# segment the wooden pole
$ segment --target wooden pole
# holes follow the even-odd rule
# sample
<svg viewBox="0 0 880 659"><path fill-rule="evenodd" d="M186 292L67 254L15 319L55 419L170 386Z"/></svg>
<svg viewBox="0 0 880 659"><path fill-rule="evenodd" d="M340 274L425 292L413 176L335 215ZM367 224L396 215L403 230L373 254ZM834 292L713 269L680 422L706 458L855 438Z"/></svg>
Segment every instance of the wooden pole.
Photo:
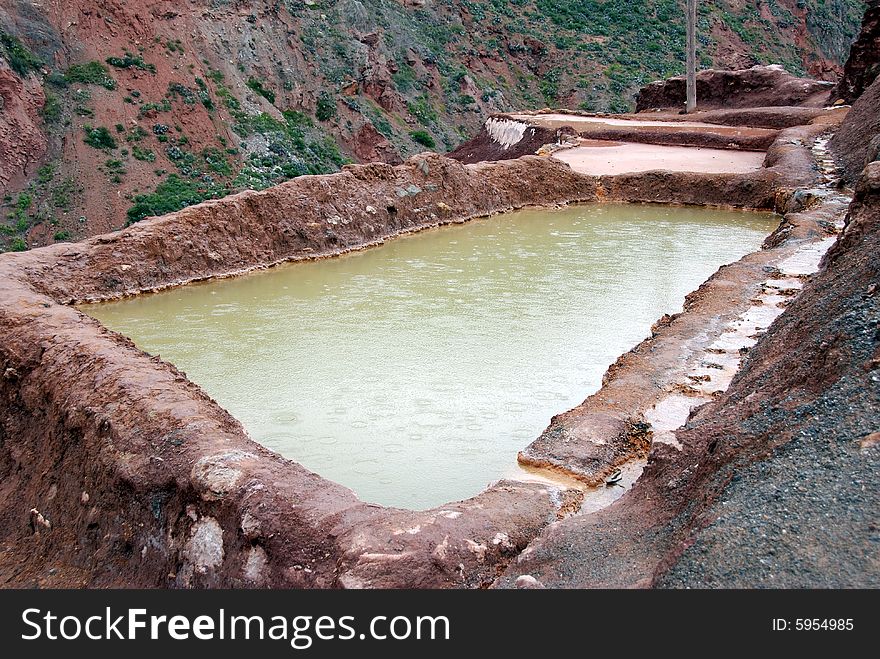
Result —
<svg viewBox="0 0 880 659"><path fill-rule="evenodd" d="M687 0L687 61L686 65L687 77L687 89L686 112L690 113L694 111L696 107L696 18L697 0Z"/></svg>

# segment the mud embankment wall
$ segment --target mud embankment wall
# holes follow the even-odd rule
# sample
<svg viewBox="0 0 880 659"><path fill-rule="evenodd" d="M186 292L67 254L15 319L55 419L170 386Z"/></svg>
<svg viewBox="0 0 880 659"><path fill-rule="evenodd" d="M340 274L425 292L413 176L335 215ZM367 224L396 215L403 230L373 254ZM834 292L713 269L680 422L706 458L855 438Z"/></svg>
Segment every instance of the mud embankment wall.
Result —
<svg viewBox="0 0 880 659"><path fill-rule="evenodd" d="M515 159L527 155L534 155L542 146L558 142L561 134L558 130L534 125L513 118L507 115L499 114L488 118L479 132L447 155L450 158L468 164L491 161Z"/></svg>
<svg viewBox="0 0 880 659"><path fill-rule="evenodd" d="M423 512L388 509L360 502L350 491L252 443L239 423L171 365L141 352L131 342L68 306L71 302L110 299L266 266L286 260L323 257L380 242L397 234L535 204L551 204L602 199L774 207L780 189L812 180L813 173L802 133L792 134L767 157L773 166L752 175L724 176L672 174L593 178L579 175L557 161L536 157L470 166L429 154L398 166L356 165L337 175L301 178L266 191L245 193L142 222L116 234L0 257L0 526L0 580L7 585L78 586L207 586L348 587L377 586L461 587L485 585L570 503L571 492L545 485L501 482L470 500Z"/></svg>

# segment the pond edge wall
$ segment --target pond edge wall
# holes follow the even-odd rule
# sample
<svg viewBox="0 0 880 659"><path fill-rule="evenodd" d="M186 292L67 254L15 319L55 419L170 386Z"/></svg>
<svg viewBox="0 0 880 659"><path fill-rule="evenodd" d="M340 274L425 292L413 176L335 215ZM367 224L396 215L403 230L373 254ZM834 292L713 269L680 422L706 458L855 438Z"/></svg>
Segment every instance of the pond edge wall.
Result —
<svg viewBox="0 0 880 659"><path fill-rule="evenodd" d="M303 177L261 192L246 192L142 222L117 233L0 257L0 479L2 538L0 572L7 585L190 587L479 587L489 584L545 526L576 507L578 492L543 484L502 481L472 499L417 513L361 503L351 492L251 442L241 425L172 365L141 352L133 343L73 309L71 303L113 299L215 277L229 276L286 261L327 257L380 243L400 234L530 206L599 201L694 204L788 210L798 188L812 186L818 177L808 144L828 126L806 126L783 131L768 153L764 169L749 174L721 175L660 172L602 177L580 176L558 161L533 156L467 166L435 154L421 154L396 167L378 164L348 166L340 174Z"/></svg>

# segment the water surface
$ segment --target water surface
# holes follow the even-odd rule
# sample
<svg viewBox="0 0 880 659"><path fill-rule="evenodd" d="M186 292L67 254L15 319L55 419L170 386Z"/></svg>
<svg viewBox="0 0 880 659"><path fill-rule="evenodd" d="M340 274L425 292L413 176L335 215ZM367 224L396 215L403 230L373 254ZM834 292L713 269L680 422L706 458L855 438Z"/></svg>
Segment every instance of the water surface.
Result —
<svg viewBox="0 0 880 659"><path fill-rule="evenodd" d="M604 204L518 212L410 235L380 247L333 259L285 265L239 278L195 284L153 295L82 308L111 328L132 338L142 349L174 363L242 422L252 438L271 449L349 487L368 502L420 509L471 496L499 477L520 475L515 454L541 433L552 415L572 408L597 389L606 367L648 334L651 324L663 314L680 311L684 298L720 266L758 248L777 220L766 214L673 207Z"/></svg>

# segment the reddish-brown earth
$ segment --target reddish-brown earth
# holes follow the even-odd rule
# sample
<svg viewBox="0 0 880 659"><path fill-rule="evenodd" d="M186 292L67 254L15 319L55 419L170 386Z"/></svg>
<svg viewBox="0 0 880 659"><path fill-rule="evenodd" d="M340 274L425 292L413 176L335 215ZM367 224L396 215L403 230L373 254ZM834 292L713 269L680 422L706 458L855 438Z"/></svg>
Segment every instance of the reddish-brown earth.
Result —
<svg viewBox="0 0 880 659"><path fill-rule="evenodd" d="M710 70L700 71L697 75L697 109L702 110L773 106L796 106L819 107L826 104L832 83L792 76L779 66L771 65L736 71ZM636 106L636 113L651 110L682 110L685 103L686 83L683 75L663 81L654 82L639 90Z"/></svg>
<svg viewBox="0 0 880 659"><path fill-rule="evenodd" d="M880 2L872 0L865 15L861 33L854 44L842 78L832 97L839 97L853 104L851 119L844 124L831 141L830 146L842 164L845 179L851 183L857 179L865 166L880 156L880 77Z"/></svg>
<svg viewBox="0 0 880 659"><path fill-rule="evenodd" d="M868 6L863 21L861 31L851 48L849 57L845 65L843 74L831 95L831 101L838 99L851 103L858 99L880 74L880 0L867 0Z"/></svg>
<svg viewBox="0 0 880 659"><path fill-rule="evenodd" d="M0 67L0 190L11 190L23 184L34 171L45 155L47 143L42 131L42 121L39 114L46 100L41 85L34 79L22 79L14 74L11 70Z"/></svg>
<svg viewBox="0 0 880 659"><path fill-rule="evenodd" d="M880 101L880 79L878 79L856 100L850 112L851 120L844 123L831 140L830 146L841 163L845 178L850 184L858 179L864 167L871 162L880 158Z"/></svg>

